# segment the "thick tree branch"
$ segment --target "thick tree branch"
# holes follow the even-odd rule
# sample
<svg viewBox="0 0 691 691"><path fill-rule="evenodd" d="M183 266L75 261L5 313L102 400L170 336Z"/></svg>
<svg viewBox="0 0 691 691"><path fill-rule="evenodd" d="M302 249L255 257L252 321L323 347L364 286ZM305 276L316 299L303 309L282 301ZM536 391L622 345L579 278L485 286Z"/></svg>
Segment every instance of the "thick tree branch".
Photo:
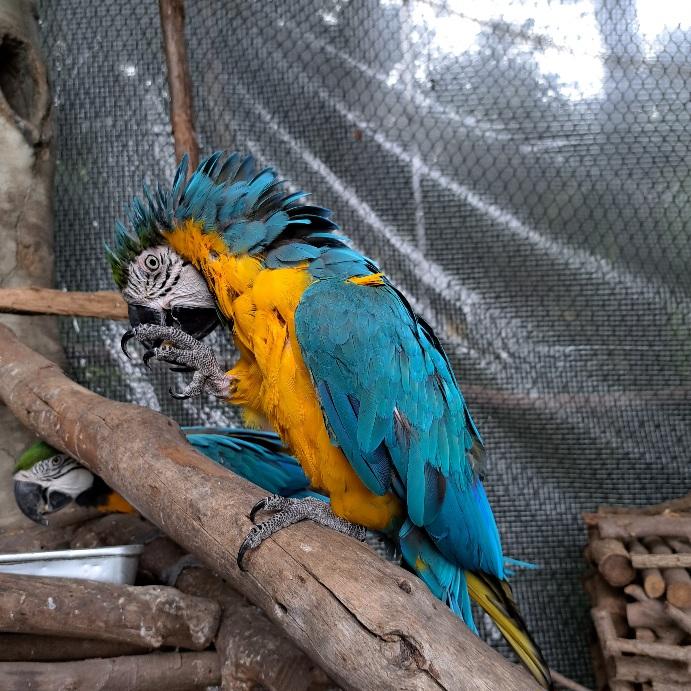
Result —
<svg viewBox="0 0 691 691"><path fill-rule="evenodd" d="M538 687L525 671L510 663L476 637L413 576L380 559L366 546L312 524L299 524L278 534L246 557L247 574L239 571L234 560L240 544L252 525L248 517L249 509L263 493L255 486L239 478L195 452L172 421L159 414L137 406L109 401L73 383L53 364L21 344L8 329L0 328L0 397L24 424L34 429L49 442L78 458L129 500L140 511L186 549L198 556L259 606L335 680L350 689L449 689L521 691Z"/></svg>
<svg viewBox="0 0 691 691"><path fill-rule="evenodd" d="M150 648L126 643L80 638L26 634L0 634L0 661L29 661L44 662L80 660L94 658L119 657L125 655L141 654L149 652Z"/></svg>
<svg viewBox="0 0 691 691"><path fill-rule="evenodd" d="M126 586L83 580L0 574L0 631L4 632L89 638L132 644L152 649L164 646L180 647L195 650L203 650L211 644L218 629L220 617L220 607L215 601L185 594L171 587L157 586Z"/></svg>
<svg viewBox="0 0 691 691"><path fill-rule="evenodd" d="M0 662L0 688L6 691L23 691L28 688L37 691L94 691L121 691L126 688L140 691L191 691L195 689L201 691L220 682L220 664L216 652L201 652L197 653L162 653L70 662Z"/></svg>

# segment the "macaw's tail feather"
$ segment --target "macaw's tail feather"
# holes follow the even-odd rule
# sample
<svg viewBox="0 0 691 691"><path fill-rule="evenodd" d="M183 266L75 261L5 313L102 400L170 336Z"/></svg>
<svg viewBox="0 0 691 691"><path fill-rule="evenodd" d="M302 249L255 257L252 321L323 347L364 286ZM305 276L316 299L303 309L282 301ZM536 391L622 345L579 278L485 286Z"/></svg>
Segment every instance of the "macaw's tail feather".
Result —
<svg viewBox="0 0 691 691"><path fill-rule="evenodd" d="M437 548L424 531L414 525L410 520L406 520L399 531L399 542L404 564L423 581L434 595L451 609L474 633L478 634L473 618L470 600L464 571L447 560Z"/></svg>
<svg viewBox="0 0 691 691"><path fill-rule="evenodd" d="M512 578L517 570L536 570L541 569L539 565L505 556L503 558L504 574L506 578Z"/></svg>
<svg viewBox="0 0 691 691"><path fill-rule="evenodd" d="M553 689L552 681L549 669L540 650L530 635L514 601L511 589L508 583L486 573L466 571L466 579L470 597L490 616L514 651L540 684L546 688Z"/></svg>

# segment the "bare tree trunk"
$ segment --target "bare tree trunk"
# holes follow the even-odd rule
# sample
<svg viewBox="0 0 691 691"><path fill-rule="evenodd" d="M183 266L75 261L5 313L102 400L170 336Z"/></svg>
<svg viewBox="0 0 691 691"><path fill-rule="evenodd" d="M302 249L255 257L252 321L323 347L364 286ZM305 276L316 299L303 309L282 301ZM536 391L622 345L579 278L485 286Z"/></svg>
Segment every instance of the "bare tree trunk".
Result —
<svg viewBox="0 0 691 691"><path fill-rule="evenodd" d="M181 546L199 557L266 612L271 619L336 681L350 689L448 689L522 691L538 687L528 674L499 655L470 632L417 578L376 556L367 546L307 522L282 531L246 557L247 572L240 572L235 561L239 546L252 526L247 513L264 492L194 451L173 421L151 410L102 398L66 379L59 368L21 344L9 330L0 326L0 397L22 421L44 436L47 441L82 461Z"/></svg>
<svg viewBox="0 0 691 691"><path fill-rule="evenodd" d="M0 288L28 285L51 286L53 278L52 227L52 192L53 164L51 154L52 126L50 111L50 96L45 68L38 45L38 34L33 2L26 0L0 0L0 150L2 157L0 174ZM15 458L35 437L21 426L6 408L0 406L0 529L29 523L16 507L12 493L11 474ZM61 361L62 356L55 319L47 317L22 318L14 316L0 316L0 323L11 326L24 341L54 361Z"/></svg>

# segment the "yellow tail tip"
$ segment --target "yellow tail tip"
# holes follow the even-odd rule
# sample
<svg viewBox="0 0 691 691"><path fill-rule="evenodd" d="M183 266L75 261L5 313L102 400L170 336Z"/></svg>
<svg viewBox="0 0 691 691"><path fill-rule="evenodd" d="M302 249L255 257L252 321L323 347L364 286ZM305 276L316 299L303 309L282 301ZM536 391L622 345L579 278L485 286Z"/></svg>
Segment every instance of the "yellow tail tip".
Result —
<svg viewBox="0 0 691 691"><path fill-rule="evenodd" d="M545 688L552 689L553 685L550 671L539 648L528 631L515 603L510 587L506 581L501 581L497 578L484 573L465 572L470 597L489 615L501 632L504 637L523 663L538 682Z"/></svg>

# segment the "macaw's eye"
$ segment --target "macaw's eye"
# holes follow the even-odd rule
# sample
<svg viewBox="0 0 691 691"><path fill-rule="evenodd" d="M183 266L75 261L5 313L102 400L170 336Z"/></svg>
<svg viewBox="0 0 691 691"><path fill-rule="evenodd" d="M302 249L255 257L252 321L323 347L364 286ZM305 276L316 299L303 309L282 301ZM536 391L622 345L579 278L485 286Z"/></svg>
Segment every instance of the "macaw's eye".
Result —
<svg viewBox="0 0 691 691"><path fill-rule="evenodd" d="M152 254L150 254L145 257L144 261L145 267L152 271L153 271L159 268L160 264L158 257Z"/></svg>

